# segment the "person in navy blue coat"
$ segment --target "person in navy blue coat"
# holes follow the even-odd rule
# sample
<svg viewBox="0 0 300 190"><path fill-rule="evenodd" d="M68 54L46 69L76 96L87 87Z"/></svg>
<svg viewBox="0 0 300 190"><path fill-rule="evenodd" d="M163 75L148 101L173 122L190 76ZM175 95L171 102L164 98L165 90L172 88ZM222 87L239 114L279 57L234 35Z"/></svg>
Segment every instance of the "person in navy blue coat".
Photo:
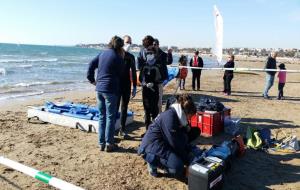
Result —
<svg viewBox="0 0 300 190"><path fill-rule="evenodd" d="M182 177L184 174L184 165L189 164L189 154L191 151L191 147L189 143L188 133L189 129L188 125L188 121L196 112L196 108L192 99L190 95L181 95L177 98L177 102L171 105L169 109L159 115L153 122L150 126L142 140L141 144L137 153L142 156L148 164L148 169L150 174L154 176L158 176L157 169L158 167L166 170L170 174L176 177Z"/></svg>
<svg viewBox="0 0 300 190"><path fill-rule="evenodd" d="M111 152L117 148L117 146L114 142L114 136L116 119L117 107L118 100L120 93L120 87L121 77L124 72L124 60L123 60L125 53L122 47L124 46L124 42L119 36L114 36L111 40L109 44L109 48L103 51L90 62L87 74L87 78L92 84L96 85L98 107L99 111L99 142L100 150L104 152L105 148L107 152ZM97 78L95 81L95 70L98 69Z"/></svg>

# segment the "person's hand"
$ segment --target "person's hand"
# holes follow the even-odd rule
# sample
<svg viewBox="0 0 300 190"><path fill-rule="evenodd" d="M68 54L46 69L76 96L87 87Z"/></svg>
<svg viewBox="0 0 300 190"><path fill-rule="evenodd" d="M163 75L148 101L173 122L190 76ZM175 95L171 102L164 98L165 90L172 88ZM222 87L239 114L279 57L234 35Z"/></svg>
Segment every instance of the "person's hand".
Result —
<svg viewBox="0 0 300 190"><path fill-rule="evenodd" d="M155 85L152 83L148 83L147 82L146 87L151 88Z"/></svg>
<svg viewBox="0 0 300 190"><path fill-rule="evenodd" d="M132 97L133 99L136 95L136 87L134 86L132 90Z"/></svg>

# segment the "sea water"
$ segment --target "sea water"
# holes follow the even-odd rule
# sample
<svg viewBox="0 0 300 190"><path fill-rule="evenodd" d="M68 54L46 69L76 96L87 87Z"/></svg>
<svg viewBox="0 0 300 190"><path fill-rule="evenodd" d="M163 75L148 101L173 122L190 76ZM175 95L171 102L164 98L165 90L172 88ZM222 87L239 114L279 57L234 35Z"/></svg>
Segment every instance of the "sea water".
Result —
<svg viewBox="0 0 300 190"><path fill-rule="evenodd" d="M88 67L88 63L102 51L94 49L75 47L52 46L30 45L6 44L0 44L0 101L4 100L30 96L35 96L47 93L52 93L66 91L70 91L78 89L82 89L93 88L86 79L86 75ZM178 64L178 56L174 54L174 65ZM211 65L209 59L204 59L205 65ZM132 53L136 56L137 56L137 53Z"/></svg>

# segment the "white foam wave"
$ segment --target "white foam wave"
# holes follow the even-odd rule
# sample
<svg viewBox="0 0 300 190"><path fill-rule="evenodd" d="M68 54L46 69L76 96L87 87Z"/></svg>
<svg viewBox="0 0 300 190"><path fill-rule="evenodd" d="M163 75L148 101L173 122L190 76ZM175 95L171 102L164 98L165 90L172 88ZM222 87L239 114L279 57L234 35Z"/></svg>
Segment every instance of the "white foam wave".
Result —
<svg viewBox="0 0 300 190"><path fill-rule="evenodd" d="M0 68L0 75L6 75L6 69L4 68Z"/></svg>
<svg viewBox="0 0 300 190"><path fill-rule="evenodd" d="M50 58L46 59L0 59L0 63L28 63L43 62L56 62L59 60L56 58Z"/></svg>
<svg viewBox="0 0 300 190"><path fill-rule="evenodd" d="M23 68L30 68L34 66L31 64L25 64L23 65L19 65L16 67Z"/></svg>
<svg viewBox="0 0 300 190"><path fill-rule="evenodd" d="M33 96L44 94L44 91L40 91L38 92L33 92L21 94L14 94L7 96L0 97L0 100L4 100L9 99L19 98Z"/></svg>

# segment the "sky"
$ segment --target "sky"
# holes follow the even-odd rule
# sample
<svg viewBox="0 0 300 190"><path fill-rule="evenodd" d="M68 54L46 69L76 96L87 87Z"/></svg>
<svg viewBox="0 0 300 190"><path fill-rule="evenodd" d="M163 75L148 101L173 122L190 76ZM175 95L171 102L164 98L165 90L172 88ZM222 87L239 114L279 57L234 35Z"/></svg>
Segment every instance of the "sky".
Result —
<svg viewBox="0 0 300 190"><path fill-rule="evenodd" d="M140 44L145 35L151 35L159 39L161 45L185 47L213 47L215 43L215 33L214 28L213 5L217 5L224 20L224 47L276 48L300 48L300 0L176 0L84 0L0 0L0 43L38 44L51 45L73 45L81 43L108 43L111 37L115 35L123 36L128 33L133 39L133 43Z"/></svg>

